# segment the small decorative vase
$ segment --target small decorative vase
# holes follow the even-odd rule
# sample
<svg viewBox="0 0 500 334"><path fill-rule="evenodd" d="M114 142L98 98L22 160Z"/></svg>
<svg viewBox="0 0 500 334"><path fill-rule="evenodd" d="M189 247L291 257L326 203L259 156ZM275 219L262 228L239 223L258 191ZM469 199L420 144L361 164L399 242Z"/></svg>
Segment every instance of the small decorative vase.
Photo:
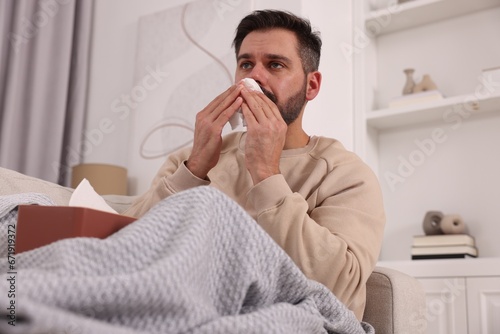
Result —
<svg viewBox="0 0 500 334"><path fill-rule="evenodd" d="M415 82L413 78L414 69L405 69L404 72L406 76L406 81L402 94L405 95L412 94L415 86Z"/></svg>
<svg viewBox="0 0 500 334"><path fill-rule="evenodd" d="M437 90L437 86L436 85L428 74L425 74L422 79L421 82L414 86L413 91L413 93L423 92L424 91Z"/></svg>

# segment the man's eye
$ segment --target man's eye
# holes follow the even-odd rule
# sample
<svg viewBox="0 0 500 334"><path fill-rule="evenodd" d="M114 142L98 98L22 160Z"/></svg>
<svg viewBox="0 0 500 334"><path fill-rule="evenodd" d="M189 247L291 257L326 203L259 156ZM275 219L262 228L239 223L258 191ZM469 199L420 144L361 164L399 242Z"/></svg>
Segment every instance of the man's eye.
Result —
<svg viewBox="0 0 500 334"><path fill-rule="evenodd" d="M252 67L252 65L250 63L246 62L244 64L243 62L240 66L241 69L251 69Z"/></svg>
<svg viewBox="0 0 500 334"><path fill-rule="evenodd" d="M279 69L283 68L283 65L280 63L279 63L273 62L275 63L271 63L270 66L271 68L275 69Z"/></svg>

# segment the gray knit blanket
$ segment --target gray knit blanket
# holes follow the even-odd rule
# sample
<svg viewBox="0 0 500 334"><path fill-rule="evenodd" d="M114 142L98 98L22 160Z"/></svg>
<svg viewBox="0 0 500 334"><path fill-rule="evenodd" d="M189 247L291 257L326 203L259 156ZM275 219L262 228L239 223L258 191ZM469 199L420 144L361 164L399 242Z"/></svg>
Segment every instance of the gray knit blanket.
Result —
<svg viewBox="0 0 500 334"><path fill-rule="evenodd" d="M31 251L0 257L0 333L117 333L307 333L375 333L369 324L359 322L351 312L324 286L306 278L288 256L244 210L225 195L211 187L198 187L170 197L162 201L143 217L106 239L84 238L65 239ZM0 196L0 203L6 203L0 219L1 233L13 233L4 225L14 225L17 219L13 201L26 202L21 197ZM42 197L39 204L48 204ZM3 242L0 247L8 248Z"/></svg>

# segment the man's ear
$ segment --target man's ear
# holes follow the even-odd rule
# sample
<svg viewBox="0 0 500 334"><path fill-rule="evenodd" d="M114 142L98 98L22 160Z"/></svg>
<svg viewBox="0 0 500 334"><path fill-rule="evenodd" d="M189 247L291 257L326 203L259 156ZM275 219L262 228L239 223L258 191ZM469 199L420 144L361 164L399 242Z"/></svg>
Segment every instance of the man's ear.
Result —
<svg viewBox="0 0 500 334"><path fill-rule="evenodd" d="M318 94L320 90L321 83L322 77L321 73L319 71L315 71L307 74L307 84L306 97L307 101L313 100Z"/></svg>

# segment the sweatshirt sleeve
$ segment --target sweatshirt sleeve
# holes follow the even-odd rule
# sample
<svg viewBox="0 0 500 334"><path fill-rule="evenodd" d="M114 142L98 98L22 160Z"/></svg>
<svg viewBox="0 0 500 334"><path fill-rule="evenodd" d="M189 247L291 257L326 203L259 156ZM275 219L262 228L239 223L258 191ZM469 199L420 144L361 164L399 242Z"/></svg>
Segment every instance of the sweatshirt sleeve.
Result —
<svg viewBox="0 0 500 334"><path fill-rule="evenodd" d="M293 193L282 175L276 175L261 182L249 191L248 196L257 212L257 222L290 256L308 278L318 281L327 287L361 319L363 314L366 297L366 289L365 284L376 263L380 250L385 220L382 197L378 180L371 170L360 160L355 159L332 169L325 178L318 189L306 199L300 193Z"/></svg>
<svg viewBox="0 0 500 334"><path fill-rule="evenodd" d="M187 150L183 150L170 155L161 167L153 180L150 188L133 202L131 206L122 214L129 216L136 217L140 217L146 213L151 208L163 199L171 195L197 186L207 185L211 182L199 178L193 175L188 169L185 164L189 153Z"/></svg>

